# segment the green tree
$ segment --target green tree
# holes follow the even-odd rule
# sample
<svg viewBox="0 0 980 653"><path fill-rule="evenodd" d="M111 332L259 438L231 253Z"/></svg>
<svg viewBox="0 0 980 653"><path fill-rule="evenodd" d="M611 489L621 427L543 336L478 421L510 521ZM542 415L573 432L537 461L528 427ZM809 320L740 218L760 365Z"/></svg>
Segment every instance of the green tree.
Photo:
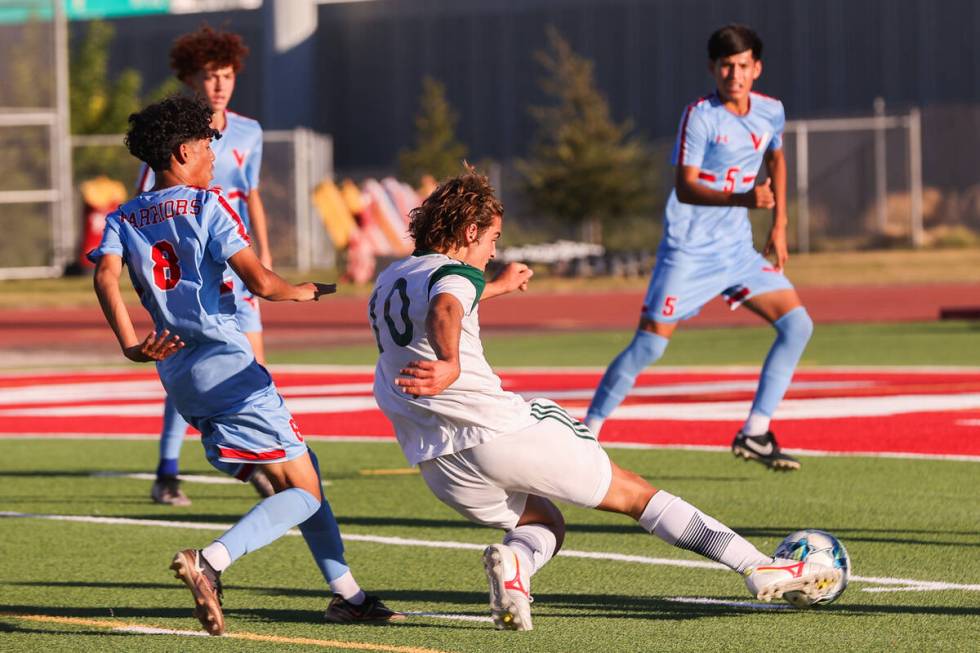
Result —
<svg viewBox="0 0 980 653"><path fill-rule="evenodd" d="M70 81L69 98L71 133L75 135L122 134L128 129L128 116L142 107L145 102L156 101L179 90L180 84L176 79L170 78L148 94L146 99L141 98L142 78L139 72L131 68L124 69L114 79L109 76L109 47L115 35L115 29L111 24L101 21L92 21L79 43L70 43L69 77ZM73 148L74 178L79 181L103 174L122 181L129 187L135 178L139 162L129 155L120 139L118 143L81 146Z"/></svg>
<svg viewBox="0 0 980 653"><path fill-rule="evenodd" d="M428 174L439 180L459 173L461 169L461 161L467 156L467 147L457 140L455 132L458 117L447 100L444 84L428 76L423 79L423 88L420 100L420 109L415 119L416 132L414 148L399 152L399 167L402 178L417 186L423 175Z"/></svg>
<svg viewBox="0 0 980 653"><path fill-rule="evenodd" d="M530 111L537 124L537 131L528 158L517 162L533 209L583 228L583 237L590 242L601 242L601 225L614 225L618 219L651 210L656 198L655 167L647 145L633 133L631 120L618 124L612 120L607 100L595 86L592 62L576 54L554 27L547 29L548 49L534 54L546 72L540 84L547 96L554 99L553 105L532 107Z"/></svg>

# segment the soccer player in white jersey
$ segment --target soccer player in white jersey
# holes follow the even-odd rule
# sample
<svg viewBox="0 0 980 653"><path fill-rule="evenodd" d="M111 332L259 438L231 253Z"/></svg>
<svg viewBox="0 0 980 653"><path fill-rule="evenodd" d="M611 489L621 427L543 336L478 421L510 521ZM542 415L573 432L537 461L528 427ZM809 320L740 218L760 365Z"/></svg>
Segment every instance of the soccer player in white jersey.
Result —
<svg viewBox="0 0 980 653"><path fill-rule="evenodd" d="M322 492L317 457L309 450L265 367L259 364L235 317L233 305L223 300L222 286L229 264L254 294L273 301L309 301L336 290L332 284L289 284L261 263L252 248L242 219L221 194L206 188L212 177L214 156L209 143L221 134L211 127L212 110L201 101L176 96L131 115L126 144L132 154L149 164L157 174L154 189L141 193L108 216L102 243L90 256L97 261L94 283L103 311L127 358L138 361L156 360L160 380L182 416L202 432L202 442L209 462L218 470L246 481L260 465L276 492L259 503L235 525L203 549L178 551L171 566L194 594L195 614L210 635L224 632L220 574L238 558L271 542L297 525L334 595L324 616L331 622L385 621L401 617L361 590L345 562L339 527ZM156 332L140 344L118 285L124 263L142 303L152 317Z"/></svg>
<svg viewBox="0 0 980 653"><path fill-rule="evenodd" d="M271 255L268 242L266 214L259 190L263 140L262 129L258 122L227 110L235 89L237 76L249 51L238 34L216 31L206 26L175 40L170 52L170 64L176 75L192 93L205 100L212 110L211 126L222 134L222 138L212 144L215 160L213 183L243 220L248 233L255 242L257 254L264 266L271 268ZM190 501L179 485L179 456L188 425L168 396L165 403L156 480L151 490L151 498L158 503L179 506L190 505ZM258 300L231 269L221 288L235 304L235 315L260 364L265 364L264 347ZM151 167L144 164L140 171L138 192L146 191L154 186L155 176ZM271 486L261 473L252 476L252 483L263 497L271 494Z"/></svg>
<svg viewBox="0 0 980 653"><path fill-rule="evenodd" d="M742 574L752 595L765 601L796 589L818 597L829 590L841 573L825 566L771 558L721 523L680 499L612 463L589 429L547 398L526 400L505 390L484 356L479 329L479 302L526 287L532 272L522 264L510 263L488 284L483 274L501 233L503 209L485 178L472 170L441 185L411 215L410 230L417 248L413 255L393 263L379 275L369 304L369 318L380 352L375 372L374 393L379 406L393 425L399 443L409 463L418 466L426 484L439 499L475 523L506 530L502 543L487 546L482 559L489 583L491 614L498 629L529 630L532 626L530 607L531 578L561 547L565 530L563 518L553 500L625 514L637 520L645 530L676 546L699 553Z"/></svg>
<svg viewBox="0 0 980 653"><path fill-rule="evenodd" d="M800 467L798 460L781 451L769 426L773 413L784 396L814 326L784 270L787 259L786 165L781 144L785 118L781 101L752 91L753 84L762 72L762 40L748 27L729 24L713 33L708 42L709 69L716 83L716 91L685 107L673 155L675 186L666 205L663 237L634 338L607 368L583 421L598 435L604 422L627 395L641 371L661 358L679 321L692 317L712 298L722 295L733 310L742 304L774 326L777 336L765 361L749 416L731 444L734 454L778 470L794 470ZM763 255L754 249L747 209L773 209L773 221ZM764 161L769 176L764 184L756 184L757 172Z"/></svg>

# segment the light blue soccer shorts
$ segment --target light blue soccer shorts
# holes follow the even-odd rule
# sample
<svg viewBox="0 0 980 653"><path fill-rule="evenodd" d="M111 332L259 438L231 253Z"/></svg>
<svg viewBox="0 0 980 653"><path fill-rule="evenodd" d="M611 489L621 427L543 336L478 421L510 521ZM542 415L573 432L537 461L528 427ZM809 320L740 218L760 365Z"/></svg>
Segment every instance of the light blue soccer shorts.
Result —
<svg viewBox="0 0 980 653"><path fill-rule="evenodd" d="M306 454L307 447L290 413L274 385L270 384L265 392L243 404L218 415L190 418L190 423L202 433L202 442L208 460L212 466L222 472L246 481L254 470L255 465L285 462Z"/></svg>
<svg viewBox="0 0 980 653"><path fill-rule="evenodd" d="M673 323L696 316L702 307L715 297L721 295L733 310L752 297L769 292L794 288L792 283L765 258L750 246L718 253L694 254L664 247L659 248L656 264L647 290L641 314L647 319L662 323Z"/></svg>

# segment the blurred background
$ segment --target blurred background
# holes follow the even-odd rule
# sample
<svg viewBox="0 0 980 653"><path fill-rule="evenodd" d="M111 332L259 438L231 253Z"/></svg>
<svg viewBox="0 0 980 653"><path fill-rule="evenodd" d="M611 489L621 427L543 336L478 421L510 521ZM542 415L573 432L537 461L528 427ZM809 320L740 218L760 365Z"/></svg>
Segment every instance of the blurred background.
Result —
<svg viewBox="0 0 980 653"><path fill-rule="evenodd" d="M662 207L671 185L670 152L684 105L714 89L706 68L706 37L725 22L753 25L765 42L763 74L754 89L783 100L788 115L785 143L789 172L790 246L796 252L977 246L980 239L980 4L973 0L460 0L1 0L0 13L0 279L54 276L82 270L80 255L100 230L99 217L133 192L138 164L121 146L128 113L179 89L167 64L172 40L205 24L242 34L251 50L231 104L232 110L258 119L266 130L261 183L277 267L347 269L351 254L384 259L411 247L403 235L406 213L439 178L456 173L464 157L490 175L506 205L505 246L562 274L646 274L659 238ZM752 215L757 241L766 237L767 213ZM347 273L353 281L369 281L374 265Z"/></svg>

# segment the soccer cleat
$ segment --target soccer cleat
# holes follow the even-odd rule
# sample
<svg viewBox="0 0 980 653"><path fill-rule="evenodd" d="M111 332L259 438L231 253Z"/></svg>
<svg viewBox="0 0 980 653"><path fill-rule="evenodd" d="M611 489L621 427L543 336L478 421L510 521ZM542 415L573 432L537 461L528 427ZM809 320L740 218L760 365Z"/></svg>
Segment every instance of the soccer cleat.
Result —
<svg viewBox="0 0 980 653"><path fill-rule="evenodd" d="M530 604L533 600L521 579L519 560L514 552L504 544L494 544L487 547L483 554L483 562L489 584L491 613L495 626L499 630L532 630Z"/></svg>
<svg viewBox="0 0 980 653"><path fill-rule="evenodd" d="M324 615L326 621L332 623L346 623L396 621L405 620L405 614L390 609L376 596L366 595L364 601L358 605L352 603L336 593L331 600Z"/></svg>
<svg viewBox="0 0 980 653"><path fill-rule="evenodd" d="M175 577L183 581L193 594L195 602L194 614L207 632L211 635L221 635L224 631L224 620L222 608L222 586L220 580L220 572L215 571L203 558L199 550L189 549L178 552L169 567L175 572Z"/></svg>
<svg viewBox="0 0 980 653"><path fill-rule="evenodd" d="M175 477L158 477L151 488L151 498L155 503L159 504L183 507L191 505L191 500L184 494L180 488L180 481Z"/></svg>
<svg viewBox="0 0 980 653"><path fill-rule="evenodd" d="M747 460L755 460L774 470L781 471L790 471L800 469L800 463L794 458L782 452L777 443L774 434L770 431L760 436L749 436L740 431L736 435L731 446L732 453L737 457L741 457Z"/></svg>
<svg viewBox="0 0 980 653"><path fill-rule="evenodd" d="M808 597L810 603L814 603L833 590L841 577L841 570L816 563L779 558L775 558L771 564L758 566L745 572L745 581L750 593L756 598L763 601L782 598L787 592L800 592Z"/></svg>
<svg viewBox="0 0 980 653"><path fill-rule="evenodd" d="M249 479L249 481L261 498L266 498L273 496L276 492L272 484L266 475L259 469L255 469Z"/></svg>

